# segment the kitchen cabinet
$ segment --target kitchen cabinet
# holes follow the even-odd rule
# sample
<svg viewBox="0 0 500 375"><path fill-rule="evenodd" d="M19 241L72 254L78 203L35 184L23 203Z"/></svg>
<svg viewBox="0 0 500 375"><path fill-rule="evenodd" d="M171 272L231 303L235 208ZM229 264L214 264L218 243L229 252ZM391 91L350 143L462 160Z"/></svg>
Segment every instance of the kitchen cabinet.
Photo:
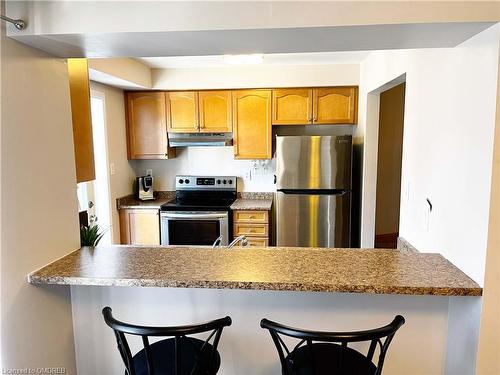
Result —
<svg viewBox="0 0 500 375"><path fill-rule="evenodd" d="M142 208L138 209L119 209L120 225L120 232L121 244L138 245L143 246L156 245L160 245L160 232L159 209L147 209Z"/></svg>
<svg viewBox="0 0 500 375"><path fill-rule="evenodd" d="M280 89L272 91L272 125L304 125L312 123L312 109L313 89Z"/></svg>
<svg viewBox="0 0 500 375"><path fill-rule="evenodd" d="M355 124L357 121L357 87L331 87L327 88L311 88L279 89L273 90L273 112L272 121L273 125L304 125L315 124L319 125L324 124Z"/></svg>
<svg viewBox="0 0 500 375"><path fill-rule="evenodd" d="M271 114L271 90L235 90L233 93L233 134L234 154L236 159L268 159L272 158Z"/></svg>
<svg viewBox="0 0 500 375"><path fill-rule="evenodd" d="M313 124L357 124L357 87L334 87L332 88L321 88L313 89Z"/></svg>
<svg viewBox="0 0 500 375"><path fill-rule="evenodd" d="M77 183L94 180L95 178L94 154L93 145L93 138L91 118L90 99L90 92L88 66L88 61L84 58L72 58L67 60L68 75L70 90L70 99L71 103L73 136Z"/></svg>
<svg viewBox="0 0 500 375"><path fill-rule="evenodd" d="M199 104L198 106L199 110L199 131L210 133L214 132L219 133L232 131L232 114L231 91L227 90L220 90L216 91L202 91L198 92Z"/></svg>
<svg viewBox="0 0 500 375"><path fill-rule="evenodd" d="M165 93L161 92L128 92L126 95L127 129L128 143L128 159L167 159L175 156L175 151L169 148L168 144L166 123L167 119L166 112Z"/></svg>
<svg viewBox="0 0 500 375"><path fill-rule="evenodd" d="M198 92L166 92L167 103L168 123L168 131L175 133L197 133L200 127L199 123L198 112L199 105L198 100Z"/></svg>
<svg viewBox="0 0 500 375"><path fill-rule="evenodd" d="M233 213L233 233L234 237L242 235L246 236L249 246L269 246L269 211L245 210L235 210Z"/></svg>

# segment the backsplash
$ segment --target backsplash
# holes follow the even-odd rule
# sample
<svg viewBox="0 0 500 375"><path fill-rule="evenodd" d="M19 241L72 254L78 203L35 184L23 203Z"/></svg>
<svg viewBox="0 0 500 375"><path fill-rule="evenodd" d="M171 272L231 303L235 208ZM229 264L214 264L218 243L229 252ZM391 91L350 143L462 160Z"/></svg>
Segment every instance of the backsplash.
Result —
<svg viewBox="0 0 500 375"><path fill-rule="evenodd" d="M136 174L141 175L145 174L147 169L152 169L153 173L155 190L168 191L175 190L175 176L179 174L206 175L228 175L237 176L238 191L253 192L272 192L276 191L276 185L274 184L275 164L275 158L268 160L235 160L234 155L233 146L228 147L199 147L177 148L177 157L170 160L134 160L130 162Z"/></svg>

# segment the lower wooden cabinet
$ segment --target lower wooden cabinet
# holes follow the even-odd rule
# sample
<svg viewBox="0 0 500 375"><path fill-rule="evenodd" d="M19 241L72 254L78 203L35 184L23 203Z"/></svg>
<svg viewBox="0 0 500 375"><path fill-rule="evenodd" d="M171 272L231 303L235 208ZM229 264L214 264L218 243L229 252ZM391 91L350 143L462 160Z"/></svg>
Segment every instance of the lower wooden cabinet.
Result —
<svg viewBox="0 0 500 375"><path fill-rule="evenodd" d="M120 230L121 244L126 244L143 246L154 245L160 245L160 232L159 209L144 209L123 209L119 210L120 224Z"/></svg>
<svg viewBox="0 0 500 375"><path fill-rule="evenodd" d="M234 237L242 235L247 236L248 246L269 246L269 211L247 210L235 210L233 213L233 233Z"/></svg>
<svg viewBox="0 0 500 375"><path fill-rule="evenodd" d="M266 236L266 238L261 238L249 237L247 238L248 246L253 247L262 247L269 246L269 240Z"/></svg>

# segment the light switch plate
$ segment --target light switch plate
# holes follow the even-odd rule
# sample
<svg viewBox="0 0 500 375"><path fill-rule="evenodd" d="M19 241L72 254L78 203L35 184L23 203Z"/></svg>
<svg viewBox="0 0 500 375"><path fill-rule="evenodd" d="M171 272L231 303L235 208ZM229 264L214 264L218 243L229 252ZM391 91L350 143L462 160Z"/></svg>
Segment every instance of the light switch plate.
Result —
<svg viewBox="0 0 500 375"><path fill-rule="evenodd" d="M110 175L115 175L116 173L115 163L113 162L111 162L109 168L110 166Z"/></svg>

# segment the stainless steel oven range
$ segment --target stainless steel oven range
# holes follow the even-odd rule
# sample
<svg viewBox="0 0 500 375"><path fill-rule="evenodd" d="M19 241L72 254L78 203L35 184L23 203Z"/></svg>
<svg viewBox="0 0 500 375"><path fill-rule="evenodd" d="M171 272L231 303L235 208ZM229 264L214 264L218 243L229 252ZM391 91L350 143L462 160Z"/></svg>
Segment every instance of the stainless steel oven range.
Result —
<svg viewBox="0 0 500 375"><path fill-rule="evenodd" d="M161 206L160 220L161 224L161 245L212 245L217 238L222 235L221 245L227 245L231 239L232 229L232 221L230 213L230 206L236 200L237 192L237 180L235 176L203 176L177 175L176 180L176 198Z"/></svg>

